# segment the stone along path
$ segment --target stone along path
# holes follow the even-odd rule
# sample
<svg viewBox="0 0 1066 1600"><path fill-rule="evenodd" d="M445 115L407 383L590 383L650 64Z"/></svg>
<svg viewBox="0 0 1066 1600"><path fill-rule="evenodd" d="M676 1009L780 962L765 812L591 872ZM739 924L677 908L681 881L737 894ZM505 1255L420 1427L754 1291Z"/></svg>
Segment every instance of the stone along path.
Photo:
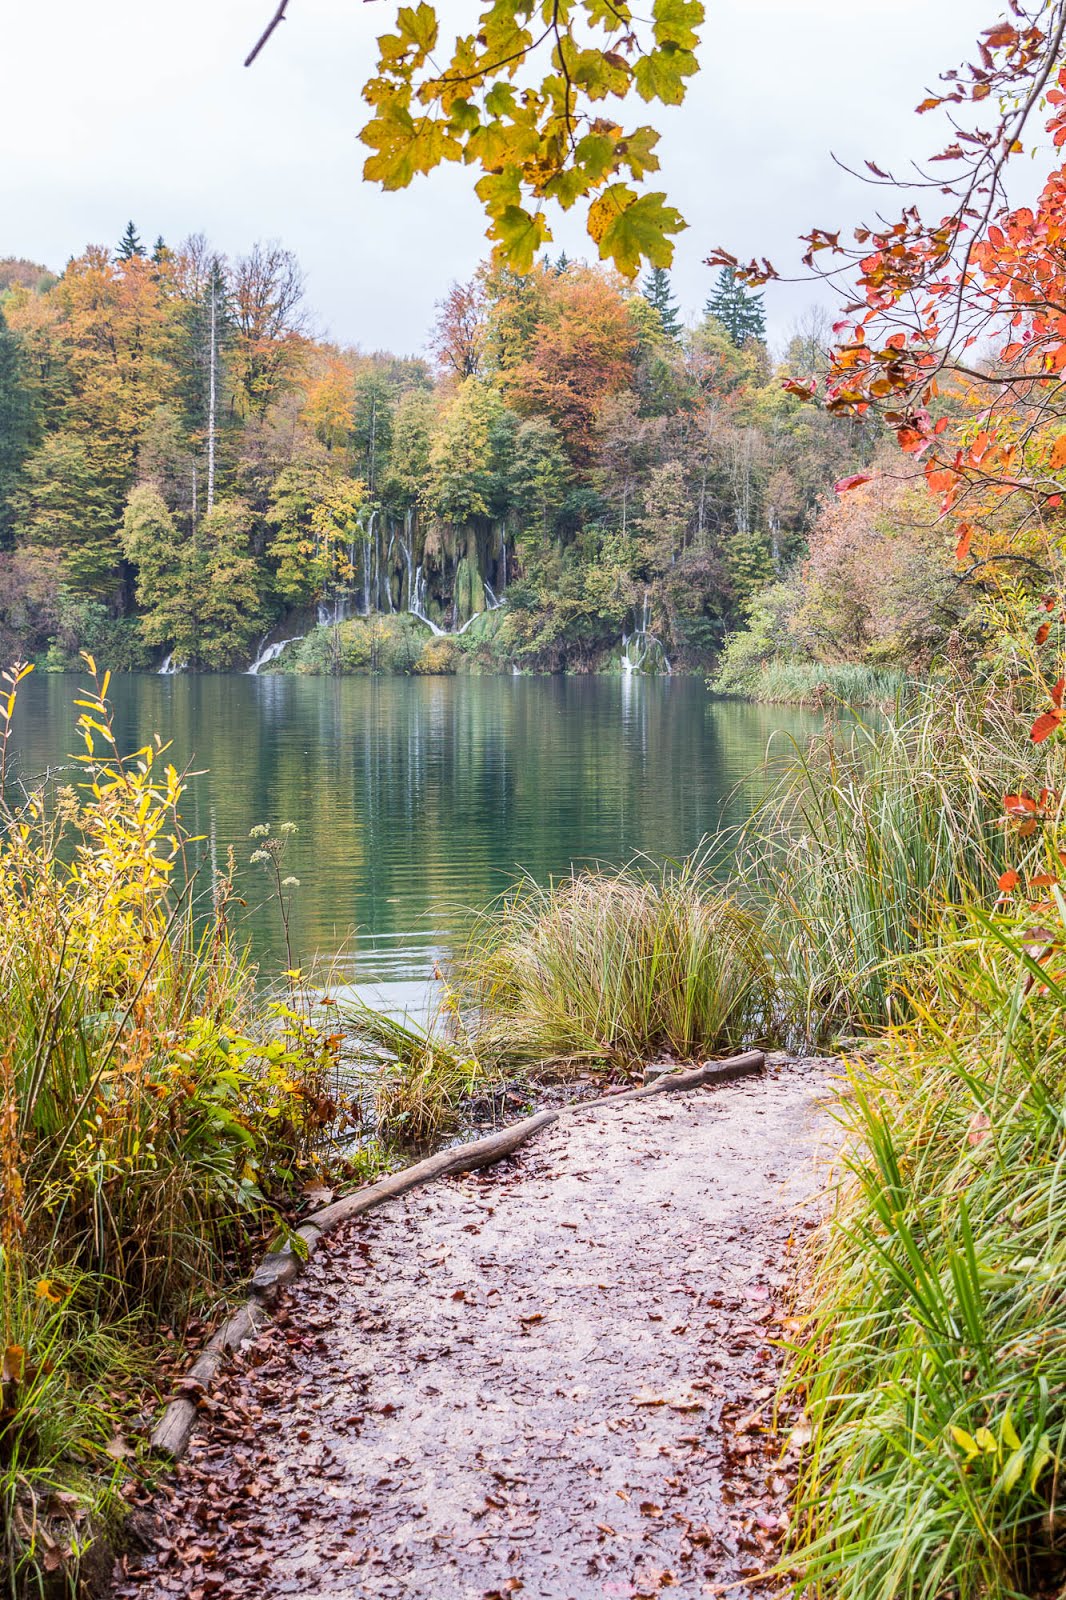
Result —
<svg viewBox="0 0 1066 1600"><path fill-rule="evenodd" d="M515 1156L485 1173L431 1184L342 1229L312 1262L273 1324L244 1354L212 1402L187 1458L156 1504L150 1549L117 1574L116 1594L150 1600L169 1595L239 1600L278 1596L482 1600L521 1594L541 1600L774 1593L785 1586L751 1580L777 1559L796 1447L795 1416L774 1416L772 1396L780 1358L775 1341L788 1337L787 1291L798 1245L817 1214L826 1065L777 1066L762 1079L569 1114Z"/></svg>

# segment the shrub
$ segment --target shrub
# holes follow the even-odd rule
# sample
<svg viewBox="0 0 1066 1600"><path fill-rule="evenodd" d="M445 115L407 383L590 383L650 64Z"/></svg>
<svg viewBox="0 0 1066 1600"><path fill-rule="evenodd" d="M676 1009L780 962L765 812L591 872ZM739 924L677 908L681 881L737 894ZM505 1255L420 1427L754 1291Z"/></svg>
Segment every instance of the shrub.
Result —
<svg viewBox="0 0 1066 1600"><path fill-rule="evenodd" d="M234 867L214 880L209 907L194 904L195 873L178 811L184 784L158 739L127 758L117 747L103 681L88 657L93 683L80 699L81 785L40 790L0 813L0 1514L12 1588L19 1573L70 1565L38 1514L58 1491L71 1506L71 1549L89 1537L80 1521L108 1505L107 1445L114 1429L114 1404L105 1393L131 1339L133 1323L171 1318L244 1266L281 1222L279 1211L316 1171L340 1108L335 1093L337 1036L324 1036L294 1002L264 1005L255 1001L250 974L232 944L227 921ZM17 669L0 699L0 795L6 793L6 750L23 669Z"/></svg>

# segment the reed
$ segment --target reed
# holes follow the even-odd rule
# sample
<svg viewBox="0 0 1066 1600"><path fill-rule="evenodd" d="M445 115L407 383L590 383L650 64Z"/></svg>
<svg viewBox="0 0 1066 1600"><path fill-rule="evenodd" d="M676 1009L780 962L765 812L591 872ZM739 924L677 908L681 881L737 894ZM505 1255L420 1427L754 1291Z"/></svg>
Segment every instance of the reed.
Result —
<svg viewBox="0 0 1066 1600"><path fill-rule="evenodd" d="M806 746L789 740L787 760L766 801L756 810L738 841L738 872L748 896L765 907L767 932L775 950L784 1001L797 1036L818 1040L880 1028L899 1017L916 980L912 960L942 936L947 908L990 902L1011 848L1002 828L1002 795L1016 787L1046 783L1046 761L1033 751L1023 719L997 693L961 686L954 696L923 697L907 713L880 724L834 722Z"/></svg>

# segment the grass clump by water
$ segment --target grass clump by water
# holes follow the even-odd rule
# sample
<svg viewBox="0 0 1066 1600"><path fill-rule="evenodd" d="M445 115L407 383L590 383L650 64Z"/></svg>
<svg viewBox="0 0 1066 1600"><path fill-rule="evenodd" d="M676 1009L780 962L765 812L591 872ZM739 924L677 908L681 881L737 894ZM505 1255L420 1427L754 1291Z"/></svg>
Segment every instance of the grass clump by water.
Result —
<svg viewBox="0 0 1066 1600"><path fill-rule="evenodd" d="M450 992L446 988L441 1007L426 1027L382 1013L361 1002L346 1001L341 1008L341 1018L361 1045L374 1049L375 1086L374 1105L378 1131L383 1139L416 1146L432 1143L454 1132L460 1120L463 1103L472 1092L485 1084L489 1076L465 1032Z"/></svg>
<svg viewBox="0 0 1066 1600"><path fill-rule="evenodd" d="M598 1065L632 1068L666 1052L681 1060L707 1055L766 1034L772 1025L774 981L762 922L715 882L707 853L657 869L585 872L542 887L525 880L479 921L459 970L459 987L473 1016L477 1051L483 1060L531 1068Z"/></svg>
<svg viewBox="0 0 1066 1600"><path fill-rule="evenodd" d="M858 664L772 659L754 665L739 673L725 670L708 682L712 690L725 694L737 694L760 705L796 705L825 709L838 705L862 708L893 708L904 700L913 687L911 680L899 670Z"/></svg>
<svg viewBox="0 0 1066 1600"><path fill-rule="evenodd" d="M151 1341L162 1322L176 1328L193 1305L216 1295L251 1261L319 1165L336 1116L334 1039L322 1035L293 998L269 1007L255 999L250 972L229 937L232 868L214 881L210 908L193 906L196 843L180 825L181 778L157 740L128 758L117 748L103 680L93 679L80 699L81 781L58 789L42 786L12 802L5 757L21 673L10 674L0 714L0 1023L0 1566L12 1595L61 1570L72 1584L95 1523L110 1507L122 1420L112 1395L127 1387L136 1341Z"/></svg>

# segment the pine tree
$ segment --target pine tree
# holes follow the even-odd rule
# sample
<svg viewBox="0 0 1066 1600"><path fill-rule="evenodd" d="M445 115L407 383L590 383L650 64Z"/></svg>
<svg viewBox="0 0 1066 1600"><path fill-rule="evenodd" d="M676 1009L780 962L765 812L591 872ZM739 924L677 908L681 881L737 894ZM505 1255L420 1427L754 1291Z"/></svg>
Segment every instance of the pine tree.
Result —
<svg viewBox="0 0 1066 1600"><path fill-rule="evenodd" d="M146 252L132 220L130 219L116 249L116 259L127 261L135 257L145 258Z"/></svg>
<svg viewBox="0 0 1066 1600"><path fill-rule="evenodd" d="M164 239L161 235L157 237L154 245L151 260L156 265L161 265L171 258L172 253L166 244Z"/></svg>
<svg viewBox="0 0 1066 1600"><path fill-rule="evenodd" d="M0 548L9 548L12 543L14 516L11 500L30 441L31 415L28 394L23 382L17 337L8 327L0 306Z"/></svg>
<svg viewBox="0 0 1066 1600"><path fill-rule="evenodd" d="M669 273L665 268L651 267L641 285L641 292L645 300L658 314L663 332L669 338L677 340L681 333L681 323L678 313L678 305L672 294Z"/></svg>
<svg viewBox="0 0 1066 1600"><path fill-rule="evenodd" d="M736 278L732 269L726 266L721 269L714 290L705 305L705 315L718 321L726 330L735 345L739 348L749 339L763 340L765 336L765 314L762 295L751 294Z"/></svg>

